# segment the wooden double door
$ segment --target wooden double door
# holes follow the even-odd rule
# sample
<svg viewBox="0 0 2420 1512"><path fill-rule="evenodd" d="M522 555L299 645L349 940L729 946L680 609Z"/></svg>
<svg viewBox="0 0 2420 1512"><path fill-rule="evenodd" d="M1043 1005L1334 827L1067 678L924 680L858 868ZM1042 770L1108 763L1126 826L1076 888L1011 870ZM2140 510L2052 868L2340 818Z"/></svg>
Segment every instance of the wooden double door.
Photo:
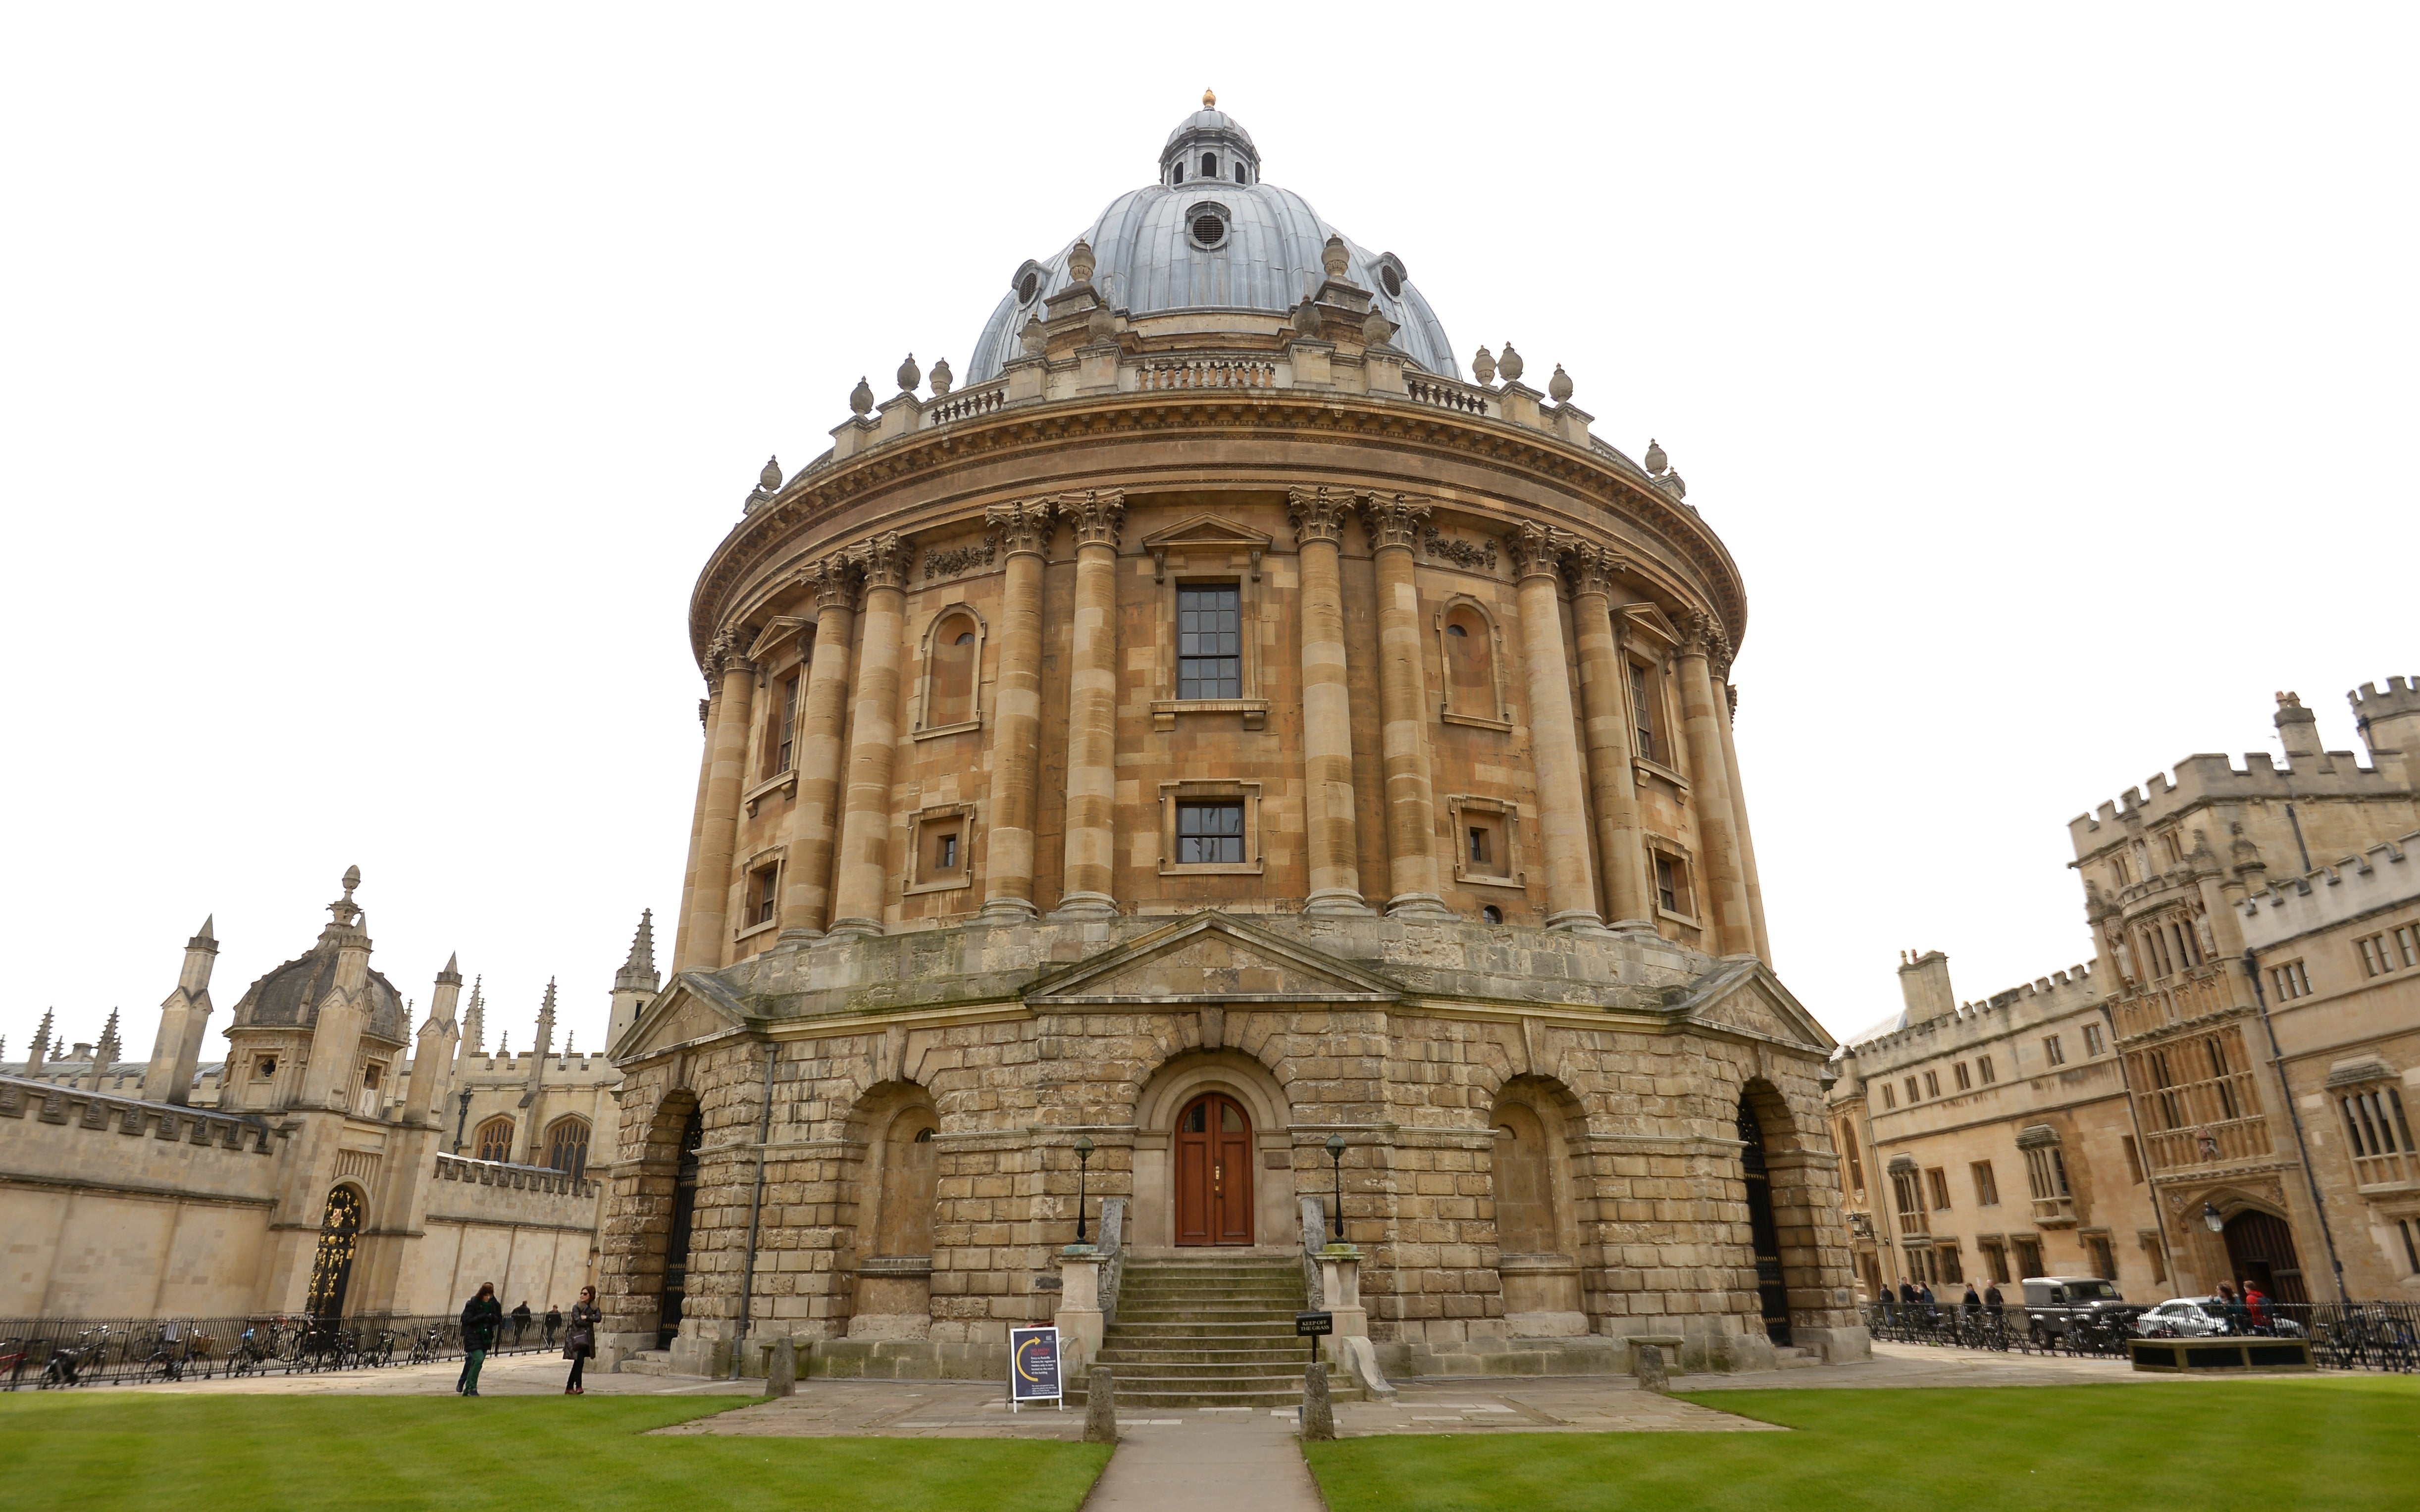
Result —
<svg viewBox="0 0 2420 1512"><path fill-rule="evenodd" d="M1253 1242L1252 1138L1248 1114L1234 1099L1214 1092L1193 1100L1179 1115L1174 1144L1176 1238L1178 1245L1250 1245Z"/></svg>

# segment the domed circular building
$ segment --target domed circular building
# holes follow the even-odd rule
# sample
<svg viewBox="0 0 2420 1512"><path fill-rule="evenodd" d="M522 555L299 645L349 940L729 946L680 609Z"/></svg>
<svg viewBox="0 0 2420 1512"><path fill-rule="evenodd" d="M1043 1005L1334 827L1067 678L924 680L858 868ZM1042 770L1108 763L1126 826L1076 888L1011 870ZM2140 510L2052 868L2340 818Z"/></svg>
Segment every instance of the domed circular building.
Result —
<svg viewBox="0 0 2420 1512"><path fill-rule="evenodd" d="M613 1350L706 1369L787 1336L819 1373L992 1374L1013 1326L1059 1321L1071 1357L1119 1363L1122 1396L1253 1403L1288 1385L1247 1356L1218 1380L1169 1365L1138 1318L1308 1304L1332 1311L1357 1381L1421 1371L1629 1369L1634 1338L1671 1338L1693 1367L1770 1365L1776 1347L1860 1356L1820 1082L1833 1042L1773 976L1730 720L1730 662L1746 624L1740 574L1654 446L1642 466L1596 438L1559 366L1540 392L1511 345L1456 376L1445 331L1396 254L1372 254L1269 181L1249 134L1206 101L1167 139L1155 183L1123 195L1063 250L1017 263L959 384L905 363L888 400L861 381L830 450L786 482L771 463L694 589L690 631L709 691L674 983L613 1048L627 1075L603 1273Z"/></svg>

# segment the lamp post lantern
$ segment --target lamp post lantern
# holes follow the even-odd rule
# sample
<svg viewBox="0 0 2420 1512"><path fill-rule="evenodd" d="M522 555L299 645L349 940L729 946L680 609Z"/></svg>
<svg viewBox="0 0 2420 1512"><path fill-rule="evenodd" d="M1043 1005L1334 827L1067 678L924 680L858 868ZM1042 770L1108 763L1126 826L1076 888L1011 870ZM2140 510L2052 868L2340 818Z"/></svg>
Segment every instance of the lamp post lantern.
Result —
<svg viewBox="0 0 2420 1512"><path fill-rule="evenodd" d="M2206 1227L2213 1234L2224 1233L2225 1221L2212 1202L2206 1201L2201 1215Z"/></svg>
<svg viewBox="0 0 2420 1512"><path fill-rule="evenodd" d="M1089 1136L1080 1134L1074 1147L1079 1162L1079 1189L1078 1221L1076 1232L1077 1244L1087 1243L1087 1221L1086 1217L1088 1162L1095 1148Z"/></svg>
<svg viewBox="0 0 2420 1512"><path fill-rule="evenodd" d="M1342 1200L1341 1171L1341 1160L1347 1145L1341 1134L1332 1134L1324 1146L1330 1157L1334 1178L1334 1231L1336 1242L1342 1243L1344 1240L1344 1227Z"/></svg>

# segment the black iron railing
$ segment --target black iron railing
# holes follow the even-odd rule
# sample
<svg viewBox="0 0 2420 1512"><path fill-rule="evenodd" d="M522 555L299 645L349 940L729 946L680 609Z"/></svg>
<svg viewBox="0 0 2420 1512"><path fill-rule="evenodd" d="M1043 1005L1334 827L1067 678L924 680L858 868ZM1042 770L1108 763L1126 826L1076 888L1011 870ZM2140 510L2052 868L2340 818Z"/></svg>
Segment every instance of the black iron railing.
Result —
<svg viewBox="0 0 2420 1512"><path fill-rule="evenodd" d="M2022 1305L1998 1313L1892 1302L1862 1308L1864 1319L1873 1337L1895 1342L2036 1354L2123 1359L2127 1339L2137 1336L2132 1318L2073 1323L2058 1331L2034 1328ZM2420 1371L2420 1304L2398 1303L2272 1304L2259 1323L2247 1317L2227 1321L2230 1334L2308 1339L2315 1363L2324 1369Z"/></svg>
<svg viewBox="0 0 2420 1512"><path fill-rule="evenodd" d="M385 1367L461 1358L459 1317L397 1316L348 1318L329 1323L286 1317L159 1319L0 1319L0 1390L232 1379L243 1376ZM560 1349L561 1330L550 1335L540 1317L520 1330L507 1317L491 1352L507 1355Z"/></svg>

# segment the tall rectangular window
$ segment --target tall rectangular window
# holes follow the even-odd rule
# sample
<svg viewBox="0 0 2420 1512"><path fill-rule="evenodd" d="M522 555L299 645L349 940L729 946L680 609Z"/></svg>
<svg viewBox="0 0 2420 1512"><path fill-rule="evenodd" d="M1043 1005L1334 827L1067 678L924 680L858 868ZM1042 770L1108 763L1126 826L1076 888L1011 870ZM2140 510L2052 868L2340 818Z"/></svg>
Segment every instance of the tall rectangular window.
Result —
<svg viewBox="0 0 2420 1512"><path fill-rule="evenodd" d="M1185 700L1237 699L1241 697L1240 588L1235 585L1179 586L1177 593L1178 619L1178 697Z"/></svg>
<svg viewBox="0 0 2420 1512"><path fill-rule="evenodd" d="M1978 1073L1982 1084L1991 1085L1995 1082L1995 1072L1992 1057L1987 1055L1978 1057L1977 1063Z"/></svg>
<svg viewBox="0 0 2420 1512"><path fill-rule="evenodd" d="M1954 1064L1953 1070L1956 1085L1960 1091L1971 1089L1973 1084L1968 1063L1962 1061Z"/></svg>
<svg viewBox="0 0 2420 1512"><path fill-rule="evenodd" d="M2086 1024L2083 1031L2087 1056L2097 1056L2103 1053L2105 1045L2102 1028L2097 1025Z"/></svg>
<svg viewBox="0 0 2420 1512"><path fill-rule="evenodd" d="M2280 1001L2292 1000L2310 994L2312 990L2303 963L2298 961L2273 968L2272 972L2273 982Z"/></svg>
<svg viewBox="0 0 2420 1512"><path fill-rule="evenodd" d="M2420 926L2408 925L2397 927L2393 933L2400 961L2400 964L2407 967L2420 964Z"/></svg>
<svg viewBox="0 0 2420 1512"><path fill-rule="evenodd" d="M1892 1109L1896 1107L1896 1095L1893 1088L1887 1082L1880 1084L1884 1103L1885 1109Z"/></svg>
<svg viewBox="0 0 2420 1512"><path fill-rule="evenodd" d="M1650 669L1634 662L1631 666L1631 686L1635 730L1638 755L1649 761L1661 762L1663 758L1658 748L1656 724L1653 714L1653 687Z"/></svg>
<svg viewBox="0 0 2420 1512"><path fill-rule="evenodd" d="M2017 1253L2018 1265L2022 1274L2019 1279L2041 1275L2043 1271L2040 1245L2039 1240L2021 1238L2013 1241Z"/></svg>
<svg viewBox="0 0 2420 1512"><path fill-rule="evenodd" d="M1213 864L1240 864L1244 862L1244 807L1241 801L1187 801L1177 804L1177 863L1184 865Z"/></svg>
<svg viewBox="0 0 2420 1512"><path fill-rule="evenodd" d="M1654 855L1652 866L1658 905L1665 911L1687 917L1692 911L1686 863L1659 852Z"/></svg>
<svg viewBox="0 0 2420 1512"><path fill-rule="evenodd" d="M2049 1064L2055 1067L2064 1064L2066 1058L2060 1037L2055 1034L2045 1038L2043 1041L2047 1060Z"/></svg>
<svg viewBox="0 0 2420 1512"><path fill-rule="evenodd" d="M2104 1236L2086 1236L2086 1242L2092 1262L2095 1274L2104 1280L2118 1280L2118 1272L2112 1242Z"/></svg>
<svg viewBox="0 0 2420 1512"><path fill-rule="evenodd" d="M794 675L783 682L775 753L775 764L771 776L779 776L793 769L794 745L802 676Z"/></svg>
<svg viewBox="0 0 2420 1512"><path fill-rule="evenodd" d="M1936 1098L1940 1096L1940 1088L1937 1071L1927 1070L1923 1074L1927 1098Z"/></svg>
<svg viewBox="0 0 2420 1512"><path fill-rule="evenodd" d="M2146 1180L2138 1145L2133 1135L2121 1135L2122 1148L2128 1163L2132 1181L2139 1185Z"/></svg>
<svg viewBox="0 0 2420 1512"><path fill-rule="evenodd" d="M2376 977L2394 969L2387 953L2386 936L2381 933L2357 940L2356 946L2365 977Z"/></svg>
<svg viewBox="0 0 2420 1512"><path fill-rule="evenodd" d="M1972 1163L1970 1167L1978 1205L1984 1207L1997 1206L1999 1202L1994 1171L1989 1161Z"/></svg>
<svg viewBox="0 0 2420 1512"><path fill-rule="evenodd" d="M2420 1228L2413 1220L2401 1220L2398 1225L2411 1271L2416 1274L2420 1274L2420 1237L2415 1237L2415 1228Z"/></svg>
<svg viewBox="0 0 2420 1512"><path fill-rule="evenodd" d="M1988 1264L1990 1279L1996 1284L2007 1284L2010 1279L2005 1244L1995 1241L1984 1241L1978 1244Z"/></svg>
<svg viewBox="0 0 2420 1512"><path fill-rule="evenodd" d="M1920 1101L1919 1086L1916 1076L1911 1075L1904 1078L1903 1085L1908 1100L1912 1104Z"/></svg>
<svg viewBox="0 0 2420 1512"><path fill-rule="evenodd" d="M752 922L760 924L773 921L778 917L780 867L776 865L767 867L756 872L753 879Z"/></svg>
<svg viewBox="0 0 2420 1512"><path fill-rule="evenodd" d="M1951 1207L1949 1190L1945 1169L1939 1168L1929 1168L1926 1174L1931 1198L1931 1206L1934 1211L1947 1211Z"/></svg>

